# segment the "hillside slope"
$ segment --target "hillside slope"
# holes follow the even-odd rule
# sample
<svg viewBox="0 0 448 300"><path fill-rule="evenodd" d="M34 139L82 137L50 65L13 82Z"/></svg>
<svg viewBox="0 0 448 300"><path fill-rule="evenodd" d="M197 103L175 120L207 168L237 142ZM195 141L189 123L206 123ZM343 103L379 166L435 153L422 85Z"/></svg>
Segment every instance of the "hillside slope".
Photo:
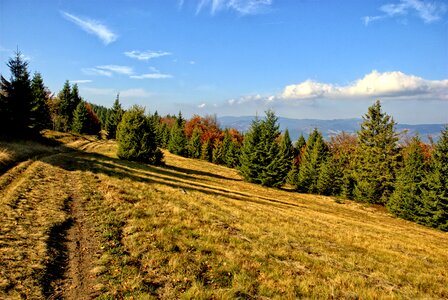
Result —
<svg viewBox="0 0 448 300"><path fill-rule="evenodd" d="M165 153L167 166L163 168L118 160L115 156L115 143L49 132L48 136L66 143L58 152L19 163L0 177L0 209L2 224L0 231L0 298L42 298L63 296L69 299L110 298L210 299L257 298L290 299L300 297L327 298L448 298L448 235L444 233L391 217L383 209L325 197L299 194L291 191L266 188L244 182L235 170Z"/></svg>

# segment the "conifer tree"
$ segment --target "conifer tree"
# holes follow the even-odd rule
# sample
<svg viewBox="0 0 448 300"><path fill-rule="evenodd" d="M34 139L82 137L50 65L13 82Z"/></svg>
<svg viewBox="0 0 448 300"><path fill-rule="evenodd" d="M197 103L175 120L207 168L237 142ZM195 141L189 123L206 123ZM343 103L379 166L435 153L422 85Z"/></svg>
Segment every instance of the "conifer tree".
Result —
<svg viewBox="0 0 448 300"><path fill-rule="evenodd" d="M398 172L397 179L395 183L395 189L387 204L388 209L397 216L408 220L419 221L423 209L422 196L422 192L424 189L424 182L427 171L425 164L425 159L421 145L420 138L416 137L412 139L410 146L409 144L408 152L404 159L404 167Z"/></svg>
<svg viewBox="0 0 448 300"><path fill-rule="evenodd" d="M70 120L71 122L74 111L72 111L71 100L72 95L71 90L70 84L68 80L66 80L64 84L63 89L58 93L59 105L59 114L61 118L61 123L63 124L59 125L63 128L57 128L62 130L67 131L69 130L71 125Z"/></svg>
<svg viewBox="0 0 448 300"><path fill-rule="evenodd" d="M213 144L212 151L212 162L216 164L224 164L225 160L225 153L226 149L224 149L224 146L223 141L218 140L220 139L216 139Z"/></svg>
<svg viewBox="0 0 448 300"><path fill-rule="evenodd" d="M297 189L302 192L311 193L317 193L317 183L320 171L320 167L323 162L327 159L328 152L328 148L325 142L324 142L322 134L316 129L310 134L310 135L306 144L301 163L298 176Z"/></svg>
<svg viewBox="0 0 448 300"><path fill-rule="evenodd" d="M75 110L74 115L72 126L72 130L77 133L81 134L85 134L89 133L89 115L87 110L86 105L82 100L77 106Z"/></svg>
<svg viewBox="0 0 448 300"><path fill-rule="evenodd" d="M177 155L186 156L188 155L187 146L187 139L184 130L184 120L180 112L179 113L179 114L172 128L171 127L170 139L168 143L168 150L172 153Z"/></svg>
<svg viewBox="0 0 448 300"><path fill-rule="evenodd" d="M0 124L2 133L6 135L17 136L24 136L28 134L31 123L32 93L28 69L28 63L22 58L22 54L18 51L17 51L14 58L10 58L7 64L10 70L11 76L9 81L2 76L1 75L0 92Z"/></svg>
<svg viewBox="0 0 448 300"><path fill-rule="evenodd" d="M358 133L358 145L356 159L356 166L354 170L354 178L356 182L354 192L354 199L371 203L380 203L385 204L392 193L398 161L398 150L397 145L398 137L395 131L395 122L390 116L382 112L380 101L376 101L368 110L367 114L363 118L360 131Z"/></svg>
<svg viewBox="0 0 448 300"><path fill-rule="evenodd" d="M119 124L117 130L117 141L118 145L117 152L117 156L123 159L139 161L152 164L159 164L163 163L163 154L157 147L155 138L155 129L144 114L144 108L138 106L134 106L126 112L125 112L120 123Z"/></svg>
<svg viewBox="0 0 448 300"><path fill-rule="evenodd" d="M279 187L285 182L288 175L292 167L293 157L293 148L288 129L286 129L282 137L279 152L275 160L277 169L277 174L275 178L274 177L274 182L272 186Z"/></svg>
<svg viewBox="0 0 448 300"><path fill-rule="evenodd" d="M112 108L108 115L106 122L106 126L107 136L108 139L115 139L116 137L116 132L118 125L119 124L124 113L120 103L119 100L119 94L117 94L117 95Z"/></svg>
<svg viewBox="0 0 448 300"><path fill-rule="evenodd" d="M202 144L201 153L201 159L210 162L212 162L213 156L211 141L212 140L208 139Z"/></svg>
<svg viewBox="0 0 448 300"><path fill-rule="evenodd" d="M277 118L273 111L267 111L265 119L260 121L257 117L253 122L250 129L244 139L243 145L241 149L240 162L239 169L242 175L247 181L252 182L259 183L266 186L272 186L277 187L283 184L286 176L285 172L284 155L289 155L291 149L288 150L286 145L282 152L278 142L278 138L280 134L279 127L277 123ZM288 133L288 137L284 142L290 141Z"/></svg>
<svg viewBox="0 0 448 300"><path fill-rule="evenodd" d="M341 191L342 185L343 174L338 161L332 156L328 156L326 160L322 162L320 167L319 172L316 189L318 194L327 195L339 195Z"/></svg>
<svg viewBox="0 0 448 300"><path fill-rule="evenodd" d="M201 140L201 130L198 128L194 128L192 136L189 142L189 149L190 157L192 158L196 158L196 159L200 158L201 154L202 145Z"/></svg>
<svg viewBox="0 0 448 300"><path fill-rule="evenodd" d="M31 83L31 87L33 99L32 108L31 112L32 126L34 130L39 131L43 129L47 129L51 128L51 121L49 108L48 103L48 93L44 85L43 80L40 73L35 72Z"/></svg>
<svg viewBox="0 0 448 300"><path fill-rule="evenodd" d="M423 211L424 215L420 221L429 226L440 229L444 231L448 231L448 125L442 131L433 153L430 170L425 181L425 186L426 188L423 193L423 199L424 207Z"/></svg>
<svg viewBox="0 0 448 300"><path fill-rule="evenodd" d="M262 124L257 116L252 122L251 126L249 130L244 137L243 145L241 149L239 170L244 179L249 182L260 183L259 176L262 170L261 157L263 153L259 146L261 141Z"/></svg>

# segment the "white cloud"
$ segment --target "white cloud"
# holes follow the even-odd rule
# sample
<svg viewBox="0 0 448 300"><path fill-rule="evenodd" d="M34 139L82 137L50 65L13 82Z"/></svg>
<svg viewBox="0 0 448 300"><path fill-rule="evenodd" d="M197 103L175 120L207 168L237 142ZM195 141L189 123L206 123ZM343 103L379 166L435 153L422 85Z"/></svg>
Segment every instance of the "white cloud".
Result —
<svg viewBox="0 0 448 300"><path fill-rule="evenodd" d="M125 55L131 58L134 58L140 60L147 61L151 59L160 57L172 55L172 53L164 51L152 51L150 50L146 51L142 51L132 50L134 51L130 51L124 52Z"/></svg>
<svg viewBox="0 0 448 300"><path fill-rule="evenodd" d="M104 65L102 66L97 66L96 69L98 69L108 71L119 74L126 75L131 75L133 74L133 70L132 68L127 66L113 65Z"/></svg>
<svg viewBox="0 0 448 300"><path fill-rule="evenodd" d="M130 78L135 79L163 79L172 78L173 76L169 74L155 73L146 73L148 74L134 75L130 76Z"/></svg>
<svg viewBox="0 0 448 300"><path fill-rule="evenodd" d="M65 12L61 12L64 17L68 20L72 22L88 33L97 36L103 43L107 45L115 41L119 37L104 25L98 21L89 19L83 19L76 16L72 14Z"/></svg>
<svg viewBox="0 0 448 300"><path fill-rule="evenodd" d="M77 84L91 83L93 81L91 80L70 80L70 83Z"/></svg>
<svg viewBox="0 0 448 300"><path fill-rule="evenodd" d="M373 22L386 18L399 17L403 17L413 13L415 14L426 23L431 23L440 20L447 10L447 5L443 3L437 2L431 2L420 0L401 0L397 3L389 3L381 6L380 9L383 13L382 15L374 16L367 16L363 18L364 23L366 26Z"/></svg>
<svg viewBox="0 0 448 300"><path fill-rule="evenodd" d="M88 68L82 69L83 72L88 75L98 75L110 77L115 73L116 74L127 75L131 75L134 73L132 68L127 66L113 65L104 65L102 66L97 66L94 68Z"/></svg>
<svg viewBox="0 0 448 300"><path fill-rule="evenodd" d="M203 103L199 105L198 104L198 108L204 108L207 106L205 105L207 104Z"/></svg>
<svg viewBox="0 0 448 300"><path fill-rule="evenodd" d="M262 12L272 4L273 0L200 0L196 8L196 14L200 13L205 7L209 6L211 14L213 15L218 12L224 10L232 10L237 12L242 15L250 15L257 14Z"/></svg>
<svg viewBox="0 0 448 300"><path fill-rule="evenodd" d="M408 75L398 71L381 73L375 70L349 85L342 86L326 83L321 83L309 80L303 82L298 84L286 86L281 94L277 98L288 100L289 99L331 98L342 98L365 97L370 98L374 97L393 98L412 98L414 99L420 97L427 98L448 99L448 89L448 80L428 80L412 75Z"/></svg>
<svg viewBox="0 0 448 300"><path fill-rule="evenodd" d="M82 71L84 73L87 75L97 75L110 77L112 76L112 72L99 69L95 68L83 68Z"/></svg>

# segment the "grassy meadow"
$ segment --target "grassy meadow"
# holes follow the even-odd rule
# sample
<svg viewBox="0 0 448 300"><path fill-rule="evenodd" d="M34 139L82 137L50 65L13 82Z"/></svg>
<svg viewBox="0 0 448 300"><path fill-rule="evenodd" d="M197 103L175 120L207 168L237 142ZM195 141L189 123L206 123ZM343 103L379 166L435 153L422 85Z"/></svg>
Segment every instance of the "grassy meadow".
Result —
<svg viewBox="0 0 448 300"><path fill-rule="evenodd" d="M64 298L135 299L292 299L296 298L401 299L448 299L448 234L392 217L382 208L329 197L299 194L288 189L272 189L244 182L235 170L197 160L183 158L165 152L166 167L157 167L116 159L115 142L48 131L45 136L63 143L59 146L43 146L39 144L0 143L0 164L9 166L0 179L0 298ZM73 251L87 252L79 265L84 266L77 271L72 259ZM83 224L78 235L67 234L76 222ZM65 246L68 238L82 245L78 250Z"/></svg>

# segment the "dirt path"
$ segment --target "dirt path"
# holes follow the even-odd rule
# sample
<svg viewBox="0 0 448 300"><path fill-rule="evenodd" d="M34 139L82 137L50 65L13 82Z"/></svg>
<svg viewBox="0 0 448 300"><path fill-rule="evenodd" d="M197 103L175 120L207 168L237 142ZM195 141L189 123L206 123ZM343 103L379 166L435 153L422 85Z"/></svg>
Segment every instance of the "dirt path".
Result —
<svg viewBox="0 0 448 300"><path fill-rule="evenodd" d="M39 160L23 162L4 173L0 178L0 217L2 225L0 229L0 299L32 298L37 299L91 299L97 296L95 277L91 271L98 256L99 249L93 226L84 205L89 198L89 190L84 183L85 175L82 171L76 170L77 153L73 152L40 157Z"/></svg>

